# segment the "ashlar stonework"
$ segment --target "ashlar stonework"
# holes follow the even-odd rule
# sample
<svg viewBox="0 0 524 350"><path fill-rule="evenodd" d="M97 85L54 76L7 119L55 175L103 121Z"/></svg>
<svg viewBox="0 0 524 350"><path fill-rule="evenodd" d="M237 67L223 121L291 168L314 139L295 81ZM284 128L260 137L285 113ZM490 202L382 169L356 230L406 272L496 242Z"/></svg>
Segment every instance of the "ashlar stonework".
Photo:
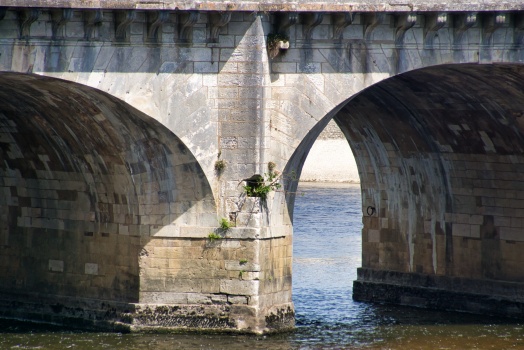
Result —
<svg viewBox="0 0 524 350"><path fill-rule="evenodd" d="M267 200L245 195L244 180L269 172L269 162L282 174L299 173L313 142L332 119L346 136L357 161L362 190L363 230L362 262L353 298L523 317L524 293L524 227L524 67L524 6L520 1L471 3L414 2L411 6L368 2L321 4L317 2L277 3L204 2L196 3L113 1L98 2L48 1L1 0L0 13L0 315L114 331L200 331L266 333L293 329L294 313L291 290L293 204L297 181L281 179L282 189L270 193ZM271 33L289 39L289 47L269 59L266 40ZM221 217L235 225L227 230L218 228ZM215 170L216 161L223 161L226 168Z"/></svg>

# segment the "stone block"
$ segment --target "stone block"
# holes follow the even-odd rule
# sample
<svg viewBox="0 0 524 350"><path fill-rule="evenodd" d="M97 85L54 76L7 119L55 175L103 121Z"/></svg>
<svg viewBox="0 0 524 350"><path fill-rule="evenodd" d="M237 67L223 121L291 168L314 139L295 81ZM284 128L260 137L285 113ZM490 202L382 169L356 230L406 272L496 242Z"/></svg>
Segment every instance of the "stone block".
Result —
<svg viewBox="0 0 524 350"><path fill-rule="evenodd" d="M138 35L143 34L144 28L144 23L134 22L136 23L131 23L130 27L131 35Z"/></svg>
<svg viewBox="0 0 524 350"><path fill-rule="evenodd" d="M210 304L213 302L208 294L194 293L188 293L187 296L188 304Z"/></svg>
<svg viewBox="0 0 524 350"><path fill-rule="evenodd" d="M241 278L243 280L260 280L260 272L243 272Z"/></svg>
<svg viewBox="0 0 524 350"><path fill-rule="evenodd" d="M209 228L205 228L192 226L183 226L185 227L180 227L180 237L195 238L208 238L208 236L211 231Z"/></svg>
<svg viewBox="0 0 524 350"><path fill-rule="evenodd" d="M519 228L501 227L499 233L500 231L500 239L503 240L519 241L520 242L524 241L524 232Z"/></svg>
<svg viewBox="0 0 524 350"><path fill-rule="evenodd" d="M250 213L238 212L237 215L236 220L238 228L239 227L244 227L257 228L261 227L262 223L262 214L260 213Z"/></svg>
<svg viewBox="0 0 524 350"><path fill-rule="evenodd" d="M218 79L217 75L213 74L203 74L203 86L214 87L216 87L218 84ZM217 89L217 94L216 98L218 98L218 91Z"/></svg>
<svg viewBox="0 0 524 350"><path fill-rule="evenodd" d="M233 74L221 73L218 78L218 86L228 86L232 87L235 86L239 87L244 86L257 87L266 85L265 76L260 74Z"/></svg>
<svg viewBox="0 0 524 350"><path fill-rule="evenodd" d="M64 272L64 261L60 260L55 260L49 259L48 264L48 270L54 272Z"/></svg>
<svg viewBox="0 0 524 350"><path fill-rule="evenodd" d="M206 247L209 248L240 248L241 246L239 241L235 239L226 239L222 238L224 239L212 240L214 241L208 240L206 242Z"/></svg>
<svg viewBox="0 0 524 350"><path fill-rule="evenodd" d="M471 225L467 224L452 224L452 232L453 236L470 237L471 237Z"/></svg>
<svg viewBox="0 0 524 350"><path fill-rule="evenodd" d="M140 303L161 304L188 304L188 293L159 292L150 292L140 291L139 295L139 299Z"/></svg>
<svg viewBox="0 0 524 350"><path fill-rule="evenodd" d="M270 148L270 138L268 137L239 137L238 140L238 148ZM234 114L232 114L232 118L234 118Z"/></svg>
<svg viewBox="0 0 524 350"><path fill-rule="evenodd" d="M480 225L471 225L470 228L470 237L473 238L480 238Z"/></svg>
<svg viewBox="0 0 524 350"><path fill-rule="evenodd" d="M71 21L71 22L66 23L66 27L65 32L67 37L70 38L83 38L85 34L84 33L84 23L80 22L75 22Z"/></svg>
<svg viewBox="0 0 524 350"><path fill-rule="evenodd" d="M202 285L201 280L197 279L198 280L186 279L166 279L165 284L165 292L179 292L196 293L200 293L202 290Z"/></svg>
<svg viewBox="0 0 524 350"><path fill-rule="evenodd" d="M239 296L229 295L228 298L228 302L232 304L248 304L248 298L245 296Z"/></svg>
<svg viewBox="0 0 524 350"><path fill-rule="evenodd" d="M484 219L482 215L471 215L469 219L469 224L483 225L482 224Z"/></svg>
<svg viewBox="0 0 524 350"><path fill-rule="evenodd" d="M152 258L171 259L180 259L182 258L183 248L181 247L154 247L153 249L153 253Z"/></svg>
<svg viewBox="0 0 524 350"><path fill-rule="evenodd" d="M239 271L244 270L242 271L247 271L260 272L261 268L260 264L255 263L251 261L246 262L241 264L240 260L226 260L225 262L225 266L226 270Z"/></svg>
<svg viewBox="0 0 524 350"><path fill-rule="evenodd" d="M226 236L227 238L238 239L250 239L263 238L262 232L261 234L262 229L258 228L238 227L234 227L227 230Z"/></svg>
<svg viewBox="0 0 524 350"><path fill-rule="evenodd" d="M94 263L85 263L84 273L88 275L98 275L98 271L99 267L98 264Z"/></svg>
<svg viewBox="0 0 524 350"><path fill-rule="evenodd" d="M213 294L210 297L213 303L218 304L223 304L227 303L228 299L228 297L227 295Z"/></svg>
<svg viewBox="0 0 524 350"><path fill-rule="evenodd" d="M511 219L510 217L494 216L494 225L499 227L503 226L507 227L511 227Z"/></svg>
<svg viewBox="0 0 524 350"><path fill-rule="evenodd" d="M208 48L180 48L179 54L181 61L198 62L212 62L212 49Z"/></svg>
<svg viewBox="0 0 524 350"><path fill-rule="evenodd" d="M380 242L380 232L379 230L369 229L367 230L368 240L366 241L371 242Z"/></svg>
<svg viewBox="0 0 524 350"><path fill-rule="evenodd" d="M257 295L259 290L259 281L254 281L232 280L220 280L220 293L230 294L235 295L246 295L248 296L253 295Z"/></svg>
<svg viewBox="0 0 524 350"><path fill-rule="evenodd" d="M201 282L201 289L202 293L219 293L220 291L220 284L219 280L215 279L202 279ZM215 300L223 300L218 297L218 296L214 296L216 297L211 299L215 302Z"/></svg>
<svg viewBox="0 0 524 350"><path fill-rule="evenodd" d="M179 237L180 235L180 227L175 225L168 224L168 225L163 226L156 228L151 228L151 231L150 236L155 237Z"/></svg>
<svg viewBox="0 0 524 350"><path fill-rule="evenodd" d="M218 62L195 62L194 65L194 72L197 73L218 73L219 69L219 65Z"/></svg>

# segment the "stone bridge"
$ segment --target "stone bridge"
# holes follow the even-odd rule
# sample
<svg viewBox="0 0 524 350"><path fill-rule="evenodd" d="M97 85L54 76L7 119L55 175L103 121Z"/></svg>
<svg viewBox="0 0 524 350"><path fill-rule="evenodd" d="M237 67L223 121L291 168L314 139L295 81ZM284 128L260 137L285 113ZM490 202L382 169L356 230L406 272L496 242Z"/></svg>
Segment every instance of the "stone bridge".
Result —
<svg viewBox="0 0 524 350"><path fill-rule="evenodd" d="M357 0L322 3L314 0L253 2L129 1L0 0L0 316L119 331L196 329L261 333L288 330L295 325L291 294L293 202L297 183L287 175L295 171L298 175L313 141L332 118L341 127L355 155L361 180L363 217L363 258L354 287L354 299L378 301L524 317L524 1L431 1L389 2ZM247 196L242 186L255 176L271 172L271 167L286 175L279 180L283 187L264 198ZM220 218L230 220L236 227L219 229Z"/></svg>

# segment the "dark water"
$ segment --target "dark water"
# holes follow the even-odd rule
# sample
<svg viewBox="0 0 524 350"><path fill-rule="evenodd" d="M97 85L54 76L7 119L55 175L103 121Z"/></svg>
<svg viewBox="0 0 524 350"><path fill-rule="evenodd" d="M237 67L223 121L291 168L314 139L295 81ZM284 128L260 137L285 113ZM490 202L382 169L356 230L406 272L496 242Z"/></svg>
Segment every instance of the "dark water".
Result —
<svg viewBox="0 0 524 350"><path fill-rule="evenodd" d="M361 263L361 227L360 190L358 185L314 184L300 184L300 191L306 192L305 197L297 197L294 224L293 295L296 310L297 328L296 333L265 337L244 336L176 335L146 335L79 332L62 328L9 320L0 320L0 349L232 349L401 349L524 349L524 325L513 320L459 313L355 302L351 298L352 282L356 277L356 269Z"/></svg>

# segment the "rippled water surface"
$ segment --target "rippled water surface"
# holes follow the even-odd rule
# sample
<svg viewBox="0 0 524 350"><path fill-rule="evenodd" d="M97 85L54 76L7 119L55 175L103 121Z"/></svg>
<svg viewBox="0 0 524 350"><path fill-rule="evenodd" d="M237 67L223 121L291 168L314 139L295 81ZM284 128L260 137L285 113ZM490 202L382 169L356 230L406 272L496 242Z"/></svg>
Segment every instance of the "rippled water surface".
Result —
<svg viewBox="0 0 524 350"><path fill-rule="evenodd" d="M460 313L356 302L352 301L352 282L356 277L356 269L361 263L361 217L359 185L319 184L302 184L298 190L305 193L304 197L297 196L294 218L293 298L296 311L297 329L295 333L267 337L191 335L146 335L79 332L62 328L9 320L0 320L0 349L232 349L428 349L524 349L524 325L510 319L504 319Z"/></svg>

